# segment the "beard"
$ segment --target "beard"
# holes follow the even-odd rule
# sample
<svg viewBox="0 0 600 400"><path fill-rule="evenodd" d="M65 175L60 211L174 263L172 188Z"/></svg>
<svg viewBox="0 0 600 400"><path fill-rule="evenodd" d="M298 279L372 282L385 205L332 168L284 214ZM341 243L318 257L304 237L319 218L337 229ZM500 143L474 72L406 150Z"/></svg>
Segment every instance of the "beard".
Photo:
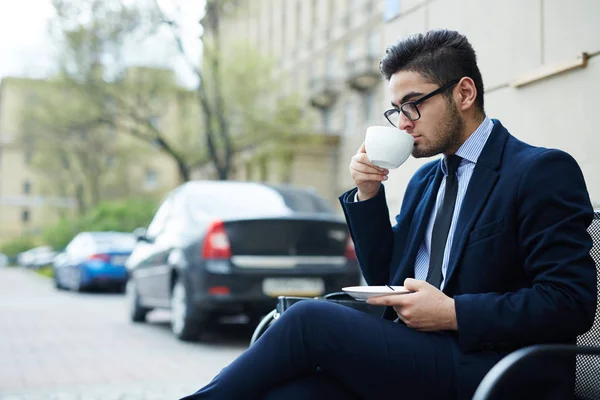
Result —
<svg viewBox="0 0 600 400"><path fill-rule="evenodd" d="M419 146L415 145L412 152L413 157L418 158L435 156L435 155L458 149L462 140L462 133L465 124L463 119L459 114L456 105L453 101L449 101L446 113L444 117L433 130L432 135L426 136L429 140Z"/></svg>

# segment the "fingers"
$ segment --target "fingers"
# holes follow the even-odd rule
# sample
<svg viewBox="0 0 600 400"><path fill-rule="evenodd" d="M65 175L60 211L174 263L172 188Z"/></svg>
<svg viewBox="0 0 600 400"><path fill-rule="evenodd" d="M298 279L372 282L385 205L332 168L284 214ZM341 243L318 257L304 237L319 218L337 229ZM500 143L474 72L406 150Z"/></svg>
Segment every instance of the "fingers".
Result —
<svg viewBox="0 0 600 400"><path fill-rule="evenodd" d="M367 299L367 303L375 305L381 305L399 307L403 307L406 303L405 298L410 294L391 294L389 295L374 296Z"/></svg>
<svg viewBox="0 0 600 400"><path fill-rule="evenodd" d="M388 179L388 175L386 173L375 171L373 171L366 166L360 164L351 166L351 175L355 181L355 182L359 183L362 181L384 181Z"/></svg>
<svg viewBox="0 0 600 400"><path fill-rule="evenodd" d="M356 154L352 159L353 162L355 162L366 165L372 168L377 171L382 172L389 173L389 170L388 170L384 168L377 167L377 166L371 163L366 153L364 141L363 143Z"/></svg>
<svg viewBox="0 0 600 400"><path fill-rule="evenodd" d="M425 281L412 278L406 278L403 285L405 289L409 290L413 292L416 292L425 288L431 285Z"/></svg>
<svg viewBox="0 0 600 400"><path fill-rule="evenodd" d="M373 164L369 160L366 153L361 154L357 154L353 157L350 163L350 171L353 172L353 171L365 174L379 175L386 176L391 172L384 168L380 168Z"/></svg>

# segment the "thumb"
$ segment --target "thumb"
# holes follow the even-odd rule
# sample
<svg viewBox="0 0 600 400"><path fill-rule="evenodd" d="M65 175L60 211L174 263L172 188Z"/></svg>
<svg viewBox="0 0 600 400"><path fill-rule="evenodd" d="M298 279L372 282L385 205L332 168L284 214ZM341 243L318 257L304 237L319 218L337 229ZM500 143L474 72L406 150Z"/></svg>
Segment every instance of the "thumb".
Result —
<svg viewBox="0 0 600 400"><path fill-rule="evenodd" d="M416 292L424 288L428 284L424 281L411 278L407 278L404 282L404 287L408 290L415 292Z"/></svg>
<svg viewBox="0 0 600 400"><path fill-rule="evenodd" d="M366 151L365 142L363 142L358 151L357 154L366 153Z"/></svg>

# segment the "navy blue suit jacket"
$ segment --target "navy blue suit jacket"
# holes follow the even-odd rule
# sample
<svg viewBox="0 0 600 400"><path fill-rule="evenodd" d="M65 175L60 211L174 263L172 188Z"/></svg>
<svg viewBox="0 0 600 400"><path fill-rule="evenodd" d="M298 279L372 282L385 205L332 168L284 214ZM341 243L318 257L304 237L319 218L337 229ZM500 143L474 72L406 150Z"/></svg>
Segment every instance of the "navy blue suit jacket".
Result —
<svg viewBox="0 0 600 400"><path fill-rule="evenodd" d="M582 173L575 159L562 151L531 146L516 139L495 119L494 128L477 162L461 208L454 238L443 292L455 300L458 332L448 333L455 336L460 348L456 367L460 392L472 393L483 376L502 356L517 348L536 343L572 342L592 326L596 305L596 269L589 253L593 243L587 231L593 217L593 211ZM417 251L423 240L443 174L438 159L421 167L409 182L395 226L391 225L383 186L376 197L362 202L353 202L355 188L340 197L364 277L369 285L402 285L406 277L413 277ZM387 308L383 318L396 319L393 309Z"/></svg>

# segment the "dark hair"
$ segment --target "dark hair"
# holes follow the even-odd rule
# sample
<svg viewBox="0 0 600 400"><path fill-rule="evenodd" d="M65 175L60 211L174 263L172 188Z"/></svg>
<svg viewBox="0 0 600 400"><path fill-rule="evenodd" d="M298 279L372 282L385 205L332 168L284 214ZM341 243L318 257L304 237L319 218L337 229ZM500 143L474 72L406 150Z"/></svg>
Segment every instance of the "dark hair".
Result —
<svg viewBox="0 0 600 400"><path fill-rule="evenodd" d="M428 81L441 86L452 80L464 77L469 77L474 81L477 92L476 103L480 111L484 113L483 82L477 63L475 51L465 36L455 31L445 30L431 30L424 34L418 34L410 36L388 47L385 54L380 63L380 71L388 81L394 73L401 71L412 71L420 74Z"/></svg>

